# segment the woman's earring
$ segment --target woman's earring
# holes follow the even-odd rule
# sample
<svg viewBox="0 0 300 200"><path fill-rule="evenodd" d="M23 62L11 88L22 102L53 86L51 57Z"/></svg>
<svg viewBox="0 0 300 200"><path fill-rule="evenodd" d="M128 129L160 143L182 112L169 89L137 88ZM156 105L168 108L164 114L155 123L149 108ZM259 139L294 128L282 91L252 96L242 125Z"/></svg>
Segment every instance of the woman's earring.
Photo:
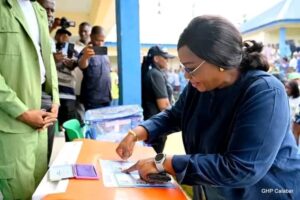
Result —
<svg viewBox="0 0 300 200"><path fill-rule="evenodd" d="M219 66L219 71L222 72L224 71L224 68L220 67Z"/></svg>

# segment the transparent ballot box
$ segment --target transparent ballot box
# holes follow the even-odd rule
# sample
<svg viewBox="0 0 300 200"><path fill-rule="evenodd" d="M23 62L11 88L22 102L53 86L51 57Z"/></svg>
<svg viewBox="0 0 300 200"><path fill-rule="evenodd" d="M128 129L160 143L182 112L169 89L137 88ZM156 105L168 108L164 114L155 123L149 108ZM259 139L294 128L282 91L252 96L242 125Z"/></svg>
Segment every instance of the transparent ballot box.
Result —
<svg viewBox="0 0 300 200"><path fill-rule="evenodd" d="M125 105L121 106L107 107L96 109L88 110L85 114L84 120L86 125L86 137L89 138L104 141L120 142L130 129L132 129L138 125L143 121L143 112L142 108L138 105Z"/></svg>

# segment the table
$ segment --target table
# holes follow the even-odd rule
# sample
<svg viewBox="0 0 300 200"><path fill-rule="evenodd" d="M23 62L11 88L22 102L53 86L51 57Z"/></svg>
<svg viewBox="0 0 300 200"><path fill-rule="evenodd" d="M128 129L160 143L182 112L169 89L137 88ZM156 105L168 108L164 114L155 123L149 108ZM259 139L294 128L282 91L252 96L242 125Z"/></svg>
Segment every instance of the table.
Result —
<svg viewBox="0 0 300 200"><path fill-rule="evenodd" d="M100 180L78 180L74 179L59 181L58 183L54 182L49 182L46 174L33 196L33 200L37 199L52 200L62 199L67 200L82 200L99 199L108 200L117 199L124 200L128 199L133 200L173 199L180 200L187 199L184 193L177 183L175 188L113 188L105 187L101 178L101 168L99 164L99 159L110 160L120 160L119 156L116 154L115 150L118 144L117 143L96 141L94 140L83 139L77 141L66 143L62 150L53 163L53 165L66 164L73 164L77 163L84 164L94 164L100 176ZM134 152L132 156L129 160L136 160L144 158L152 157L156 154L152 147L135 146ZM78 155L77 159L75 158L76 151Z"/></svg>

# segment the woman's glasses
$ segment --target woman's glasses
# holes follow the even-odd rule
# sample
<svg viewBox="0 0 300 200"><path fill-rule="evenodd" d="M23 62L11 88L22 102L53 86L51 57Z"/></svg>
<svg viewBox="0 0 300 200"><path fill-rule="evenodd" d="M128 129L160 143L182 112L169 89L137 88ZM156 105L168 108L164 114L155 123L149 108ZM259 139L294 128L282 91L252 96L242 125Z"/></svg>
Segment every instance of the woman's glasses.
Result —
<svg viewBox="0 0 300 200"><path fill-rule="evenodd" d="M191 75L189 76L194 76L196 72L206 61L204 60L195 68L191 68L193 69L185 67L182 63L180 64L183 68L187 74Z"/></svg>

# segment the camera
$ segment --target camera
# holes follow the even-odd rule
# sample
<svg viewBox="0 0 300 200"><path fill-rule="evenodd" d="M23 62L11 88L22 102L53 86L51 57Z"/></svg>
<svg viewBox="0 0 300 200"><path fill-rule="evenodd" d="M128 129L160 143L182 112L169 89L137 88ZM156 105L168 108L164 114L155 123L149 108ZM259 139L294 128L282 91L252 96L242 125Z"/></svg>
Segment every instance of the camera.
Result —
<svg viewBox="0 0 300 200"><path fill-rule="evenodd" d="M76 26L76 22L74 21L68 20L67 18L63 17L60 19L60 23L59 26L60 26L64 29L66 29L70 27L75 27Z"/></svg>

